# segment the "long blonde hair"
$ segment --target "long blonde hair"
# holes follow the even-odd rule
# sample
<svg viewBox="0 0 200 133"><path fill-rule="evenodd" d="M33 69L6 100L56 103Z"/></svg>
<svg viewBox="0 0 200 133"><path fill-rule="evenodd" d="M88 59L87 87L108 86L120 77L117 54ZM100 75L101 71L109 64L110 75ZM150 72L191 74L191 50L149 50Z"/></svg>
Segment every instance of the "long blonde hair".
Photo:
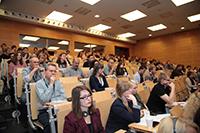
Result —
<svg viewBox="0 0 200 133"><path fill-rule="evenodd" d="M118 78L116 88L116 92L118 96L122 101L125 106L129 112L132 112L131 108L128 106L128 102L123 99L122 97L123 93L127 91L133 86L130 81L120 80Z"/></svg>

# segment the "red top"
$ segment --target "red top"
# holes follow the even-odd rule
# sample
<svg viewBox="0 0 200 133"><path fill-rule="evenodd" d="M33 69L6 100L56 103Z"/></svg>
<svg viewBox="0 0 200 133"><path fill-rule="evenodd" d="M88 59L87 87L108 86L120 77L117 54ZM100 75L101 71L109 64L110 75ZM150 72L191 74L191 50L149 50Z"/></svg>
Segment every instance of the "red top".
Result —
<svg viewBox="0 0 200 133"><path fill-rule="evenodd" d="M90 133L90 131L83 117L79 119L74 113L74 112L71 111L65 118L64 129L63 128L63 133ZM92 114L91 115L91 120L94 131L94 133L105 133L105 131L102 125L100 117L100 113L98 109L96 109L96 111Z"/></svg>

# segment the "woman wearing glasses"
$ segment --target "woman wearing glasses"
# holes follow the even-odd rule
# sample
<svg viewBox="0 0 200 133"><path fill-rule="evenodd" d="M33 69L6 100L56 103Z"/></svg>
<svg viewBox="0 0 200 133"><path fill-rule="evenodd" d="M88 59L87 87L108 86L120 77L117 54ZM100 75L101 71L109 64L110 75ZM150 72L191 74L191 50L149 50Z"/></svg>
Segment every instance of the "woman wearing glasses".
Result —
<svg viewBox="0 0 200 133"><path fill-rule="evenodd" d="M64 126L63 133L105 133L104 129L101 122L99 110L95 108L93 104L92 93L86 86L76 86L72 91L72 111L65 117L65 121Z"/></svg>

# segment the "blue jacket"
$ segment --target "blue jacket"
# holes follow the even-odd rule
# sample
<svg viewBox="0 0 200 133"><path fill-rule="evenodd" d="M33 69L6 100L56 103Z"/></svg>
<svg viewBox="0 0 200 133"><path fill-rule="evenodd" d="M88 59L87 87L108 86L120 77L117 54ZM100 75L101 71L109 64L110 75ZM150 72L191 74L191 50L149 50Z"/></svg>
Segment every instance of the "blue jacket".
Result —
<svg viewBox="0 0 200 133"><path fill-rule="evenodd" d="M106 128L106 133L113 133L118 130L121 129L128 130L128 125L134 122L139 122L140 120L140 109L134 108L133 109L133 105L132 102L129 102L129 106L132 110L132 112L129 112L125 106L122 102L122 100L118 98L113 102L113 103L111 107L110 113L107 121Z"/></svg>

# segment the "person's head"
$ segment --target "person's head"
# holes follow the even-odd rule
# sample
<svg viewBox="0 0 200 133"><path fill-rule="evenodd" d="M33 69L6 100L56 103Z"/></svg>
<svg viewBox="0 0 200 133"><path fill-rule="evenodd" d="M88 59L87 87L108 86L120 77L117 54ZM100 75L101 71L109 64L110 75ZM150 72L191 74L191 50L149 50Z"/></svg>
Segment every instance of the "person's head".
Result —
<svg viewBox="0 0 200 133"><path fill-rule="evenodd" d="M136 87L129 81L123 80L119 80L118 78L116 88L116 92L118 96L118 97L123 99L124 98L128 100L127 97L133 93L133 89Z"/></svg>
<svg viewBox="0 0 200 133"><path fill-rule="evenodd" d="M168 85L170 83L170 79L169 76L165 73L161 72L158 77L158 82L164 85Z"/></svg>
<svg viewBox="0 0 200 133"><path fill-rule="evenodd" d="M193 120L195 115L197 111L200 107L200 92L194 92L196 93L192 93L187 101L185 106L184 107L184 111L182 115L182 118L187 119Z"/></svg>
<svg viewBox="0 0 200 133"><path fill-rule="evenodd" d="M56 76L57 71L57 67L56 64L52 63L49 63L45 69L45 78L49 80L51 80L49 79L53 76Z"/></svg>
<svg viewBox="0 0 200 133"><path fill-rule="evenodd" d="M28 53L28 48L26 47L25 46L22 50L23 53Z"/></svg>
<svg viewBox="0 0 200 133"><path fill-rule="evenodd" d="M17 48L16 45L12 45L11 48L12 52L16 52Z"/></svg>
<svg viewBox="0 0 200 133"><path fill-rule="evenodd" d="M35 68L39 67L39 59L35 56L33 56L32 58L31 56L30 63L31 68Z"/></svg>
<svg viewBox="0 0 200 133"><path fill-rule="evenodd" d="M95 65L94 64L93 71L92 75L96 76L103 75L103 70L104 66L101 64L99 63Z"/></svg>
<svg viewBox="0 0 200 133"><path fill-rule="evenodd" d="M187 120L180 118L176 119L178 118L169 117L165 117L167 118L162 119L159 125L158 129L158 133L198 133L198 129L199 130L197 125L193 122L189 120Z"/></svg>
<svg viewBox="0 0 200 133"><path fill-rule="evenodd" d="M18 52L22 53L22 48L18 48L17 51Z"/></svg>
<svg viewBox="0 0 200 133"><path fill-rule="evenodd" d="M66 58L66 53L61 53L59 56L60 61L61 60L65 60Z"/></svg>
<svg viewBox="0 0 200 133"><path fill-rule="evenodd" d="M78 69L79 67L80 60L78 58L74 58L73 60L72 67L74 69Z"/></svg>
<svg viewBox="0 0 200 133"><path fill-rule="evenodd" d="M95 60L95 57L93 55L89 55L88 58L89 61L91 62Z"/></svg>
<svg viewBox="0 0 200 133"><path fill-rule="evenodd" d="M112 68L115 62L113 58L109 58L108 61L108 67Z"/></svg>
<svg viewBox="0 0 200 133"><path fill-rule="evenodd" d="M195 73L192 71L188 71L187 73L187 77L192 78L196 77L195 76Z"/></svg>
<svg viewBox="0 0 200 133"><path fill-rule="evenodd" d="M86 87L87 86L82 85L80 86L75 86L77 87L73 88L72 93L72 110L78 118L84 117L83 116L82 111L83 113L83 108L87 108L86 109L88 108L88 112L93 113L95 109L93 103L92 94L91 90Z"/></svg>
<svg viewBox="0 0 200 133"><path fill-rule="evenodd" d="M125 64L121 61L120 61L117 66L117 69L122 68L124 68Z"/></svg>
<svg viewBox="0 0 200 133"><path fill-rule="evenodd" d="M156 74L156 67L154 65L150 65L149 70L149 72L153 73L151 74Z"/></svg>
<svg viewBox="0 0 200 133"><path fill-rule="evenodd" d="M39 53L38 51L38 58L40 63L44 63L46 59L45 58L45 52L44 54L41 50Z"/></svg>
<svg viewBox="0 0 200 133"><path fill-rule="evenodd" d="M36 47L34 47L33 52L36 53L38 52L38 48Z"/></svg>
<svg viewBox="0 0 200 133"><path fill-rule="evenodd" d="M139 67L139 69L138 73L142 75L143 75L147 68L145 68L147 67L143 65Z"/></svg>

